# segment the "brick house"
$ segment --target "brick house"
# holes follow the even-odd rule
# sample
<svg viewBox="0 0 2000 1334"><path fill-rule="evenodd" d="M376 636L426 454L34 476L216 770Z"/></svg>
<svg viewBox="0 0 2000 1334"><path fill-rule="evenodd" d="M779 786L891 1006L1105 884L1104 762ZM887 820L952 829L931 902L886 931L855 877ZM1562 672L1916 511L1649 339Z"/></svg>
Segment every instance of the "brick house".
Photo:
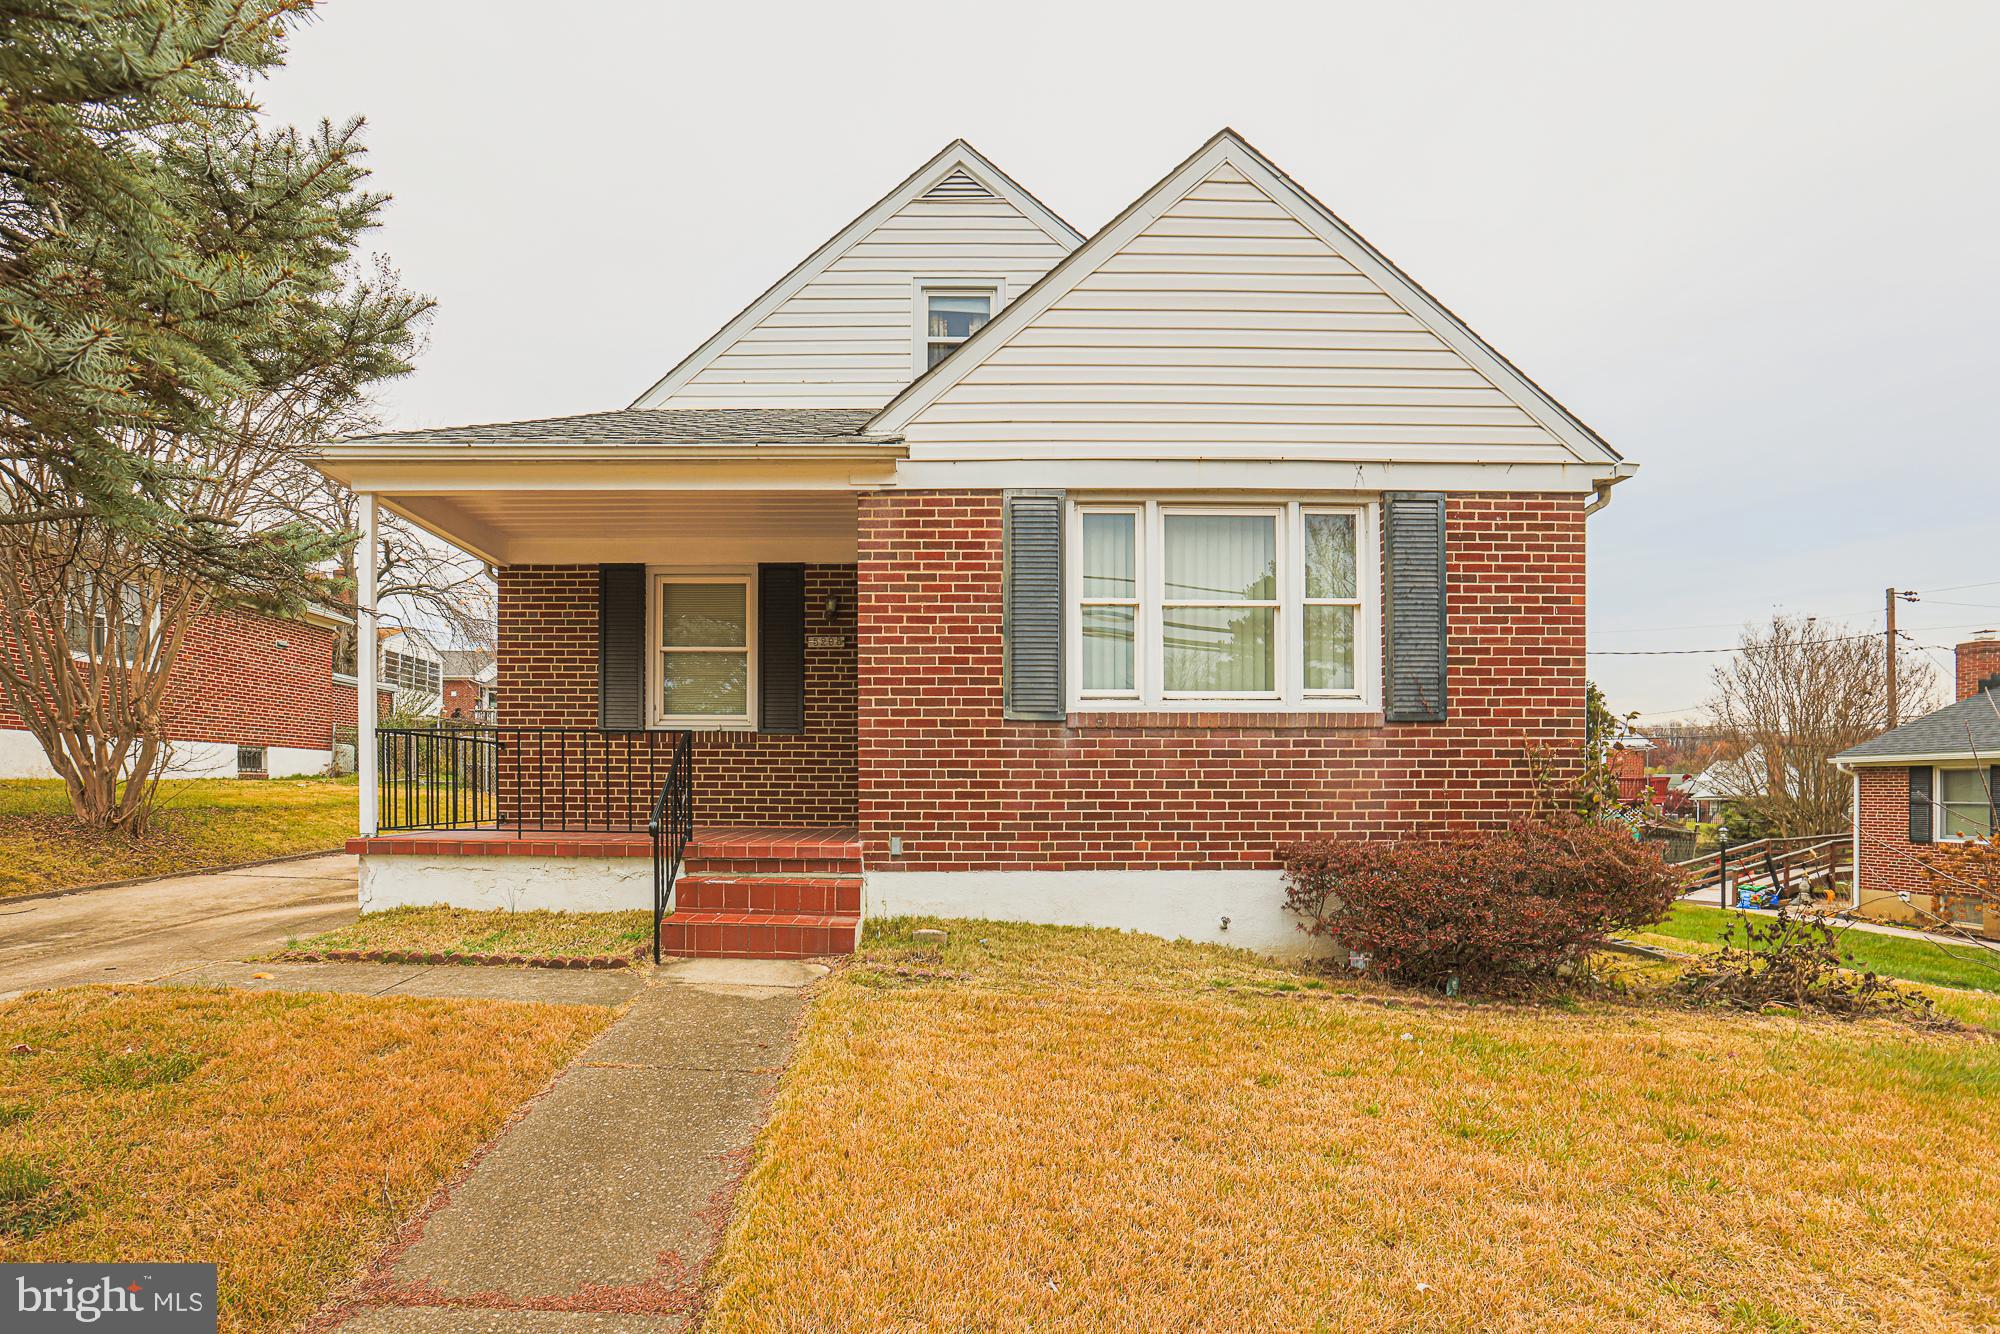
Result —
<svg viewBox="0 0 2000 1334"><path fill-rule="evenodd" d="M445 650L440 653L442 690L439 712L444 718L486 722L494 721L497 711L497 664L491 652L479 649L467 650Z"/></svg>
<svg viewBox="0 0 2000 1334"><path fill-rule="evenodd" d="M316 607L296 617L275 617L251 612L217 611L196 615L175 664L164 702L166 734L173 744L167 774L174 777L234 776L257 778L323 774L333 766L337 732L352 734L357 725L356 676L341 671L335 647L352 629L352 617L336 608ZM0 702L0 778L52 778L56 775L41 747L17 714ZM8 630L0 626L0 651L7 651Z"/></svg>
<svg viewBox="0 0 2000 1334"><path fill-rule="evenodd" d="M1584 725L1585 519L1634 468L1259 152L1225 130L1086 239L964 142L951 144L835 235L624 409L565 418L372 435L327 446L321 467L359 493L367 520L384 504L498 569L497 723L427 755L423 737L382 736L360 838L365 909L415 902L598 908L655 902L670 953L795 954L850 949L862 913L979 916L1126 927L1281 951L1303 944L1283 910L1278 849L1292 840L1498 825L1525 809L1539 758L1577 755ZM680 848L674 811L692 808L692 842Z"/></svg>
<svg viewBox="0 0 2000 1334"><path fill-rule="evenodd" d="M1854 777L1855 830L1853 907L1862 914L1891 920L1924 922L1944 918L2000 940L2000 914L1973 900L1934 896L1918 857L1961 841L1986 837L1995 829L2000 797L2000 638L1989 634L1958 645L1955 652L1956 701L1838 755L1835 762Z"/></svg>

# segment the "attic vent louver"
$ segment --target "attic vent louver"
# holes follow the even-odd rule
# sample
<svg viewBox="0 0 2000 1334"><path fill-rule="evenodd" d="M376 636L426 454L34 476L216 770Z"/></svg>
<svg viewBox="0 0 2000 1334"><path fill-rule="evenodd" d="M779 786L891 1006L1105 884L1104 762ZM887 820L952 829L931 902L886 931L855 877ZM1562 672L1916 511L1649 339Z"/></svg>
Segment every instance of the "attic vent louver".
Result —
<svg viewBox="0 0 2000 1334"><path fill-rule="evenodd" d="M954 170L931 187L923 196L924 200L939 201L970 201L994 199L993 193L963 169Z"/></svg>

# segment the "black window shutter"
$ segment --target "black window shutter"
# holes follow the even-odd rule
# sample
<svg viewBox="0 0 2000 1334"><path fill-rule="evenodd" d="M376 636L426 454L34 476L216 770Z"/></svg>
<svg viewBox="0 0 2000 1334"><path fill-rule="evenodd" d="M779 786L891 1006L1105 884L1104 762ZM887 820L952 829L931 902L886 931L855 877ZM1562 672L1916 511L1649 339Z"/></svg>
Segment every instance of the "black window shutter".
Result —
<svg viewBox="0 0 2000 1334"><path fill-rule="evenodd" d="M1990 819L1989 829L1993 832L2000 833L2000 763L1989 766L1987 778L1987 790Z"/></svg>
<svg viewBox="0 0 2000 1334"><path fill-rule="evenodd" d="M1914 844L1929 844L1933 842L1933 769L1927 766L1909 768L1909 840Z"/></svg>
<svg viewBox="0 0 2000 1334"><path fill-rule="evenodd" d="M804 659L805 567L801 564L759 564L758 643L759 731L796 734L804 732L805 663Z"/></svg>
<svg viewBox="0 0 2000 1334"><path fill-rule="evenodd" d="M645 566L638 564L603 564L599 566L599 643L598 647L599 727L614 730L640 730L645 728L646 580Z"/></svg>
<svg viewBox="0 0 2000 1334"><path fill-rule="evenodd" d="M1063 492L1038 490L1005 492L1003 524L1003 677L1004 717L1015 720L1064 721L1062 566Z"/></svg>
<svg viewBox="0 0 2000 1334"><path fill-rule="evenodd" d="M1385 692L1385 719L1393 723L1441 722L1446 719L1447 632L1445 498L1441 493L1392 492L1385 495L1385 530L1387 678Z"/></svg>

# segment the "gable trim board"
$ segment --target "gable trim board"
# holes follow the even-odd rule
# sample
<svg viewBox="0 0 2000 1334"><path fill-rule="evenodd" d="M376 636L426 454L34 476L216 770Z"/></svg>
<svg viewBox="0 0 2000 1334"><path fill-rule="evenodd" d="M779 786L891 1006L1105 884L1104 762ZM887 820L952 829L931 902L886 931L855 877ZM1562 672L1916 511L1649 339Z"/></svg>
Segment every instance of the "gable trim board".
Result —
<svg viewBox="0 0 2000 1334"><path fill-rule="evenodd" d="M1234 452L1217 447L1198 421L1163 425L1132 445L1104 441L1085 411L1049 429L1037 422L1037 438L1053 447L1043 458L1123 458L1194 454L1214 458L1325 458L1345 462L1437 461L1543 465L1561 462L1607 484L1631 474L1633 466L1373 247L1232 131L1224 129L1000 312L956 351L899 393L865 428L869 433L911 436L912 457L921 464L946 457L923 449L924 427L951 434L950 459L980 460L1018 456L1018 448L976 422L978 414L941 401L1013 350L1037 339L1099 342L1110 348L1147 342L1147 311L1111 312L1110 332L1048 324L1052 309L1083 286L1199 187L1216 182L1252 187L1308 233L1297 241L1302 266L1336 257L1397 308L1371 316L1370 293L1316 295L1302 305L1309 316L1328 303L1357 307L1343 316L1343 324L1382 323L1382 331L1353 333L1357 366L1368 365L1367 347L1392 348L1411 338L1390 328L1405 315L1547 435L1549 441L1531 449L1505 441L1508 429L1472 424L1458 428L1466 458L1446 458L1422 440L1423 428L1381 422L1382 409L1368 408L1349 426L1338 408L1316 408L1325 444L1301 449L1295 432L1282 422L1237 427L1245 443ZM1284 343L1287 336L1235 337L1243 365L1296 363L1283 349L1251 351L1260 342ZM1207 320L1204 329L1218 345L1232 342L1229 317ZM1201 365L1218 358L1213 348L1185 352L1185 364ZM1249 242L1213 243L1217 253L1255 250ZM1264 304L1285 305L1280 295L1263 297ZM1259 227L1252 219L1239 225L1254 234ZM1292 334L1295 344L1310 345L1310 338Z"/></svg>
<svg viewBox="0 0 2000 1334"><path fill-rule="evenodd" d="M941 205L998 201L1009 204L1066 254L1084 240L1076 230L961 138L951 143L840 230L719 329L632 403L631 408L656 408L664 406L747 335L893 217L916 202Z"/></svg>

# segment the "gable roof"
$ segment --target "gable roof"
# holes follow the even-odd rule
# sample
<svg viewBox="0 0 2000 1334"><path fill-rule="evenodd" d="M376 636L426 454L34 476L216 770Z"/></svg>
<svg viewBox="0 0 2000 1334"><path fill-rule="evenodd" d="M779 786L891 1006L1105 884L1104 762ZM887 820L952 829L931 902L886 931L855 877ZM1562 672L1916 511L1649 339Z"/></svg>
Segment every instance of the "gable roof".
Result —
<svg viewBox="0 0 2000 1334"><path fill-rule="evenodd" d="M494 665L496 656L492 649L447 649L441 651L442 675L443 679L476 679L481 677Z"/></svg>
<svg viewBox="0 0 2000 1334"><path fill-rule="evenodd" d="M1983 691L1922 716L1843 752L1834 758L1841 764L1881 764L1907 760L1977 758L2000 764L2000 692Z"/></svg>
<svg viewBox="0 0 2000 1334"><path fill-rule="evenodd" d="M1191 191L1208 179L1240 180L1258 188L1304 228L1349 263L1544 430L1579 462L1630 469L1617 451L1476 334L1466 324L1231 129L1223 129L957 348L893 398L870 423L868 430L900 435L910 423L1090 276Z"/></svg>
<svg viewBox="0 0 2000 1334"><path fill-rule="evenodd" d="M957 138L849 223L765 291L631 403L634 408L660 407L732 346L890 218L914 202L955 203L1003 200L1027 218L1066 254L1083 241L1082 235L965 141Z"/></svg>
<svg viewBox="0 0 2000 1334"><path fill-rule="evenodd" d="M809 443L858 440L874 409L633 409L478 425L384 432L348 438L339 445L670 444L742 443Z"/></svg>

